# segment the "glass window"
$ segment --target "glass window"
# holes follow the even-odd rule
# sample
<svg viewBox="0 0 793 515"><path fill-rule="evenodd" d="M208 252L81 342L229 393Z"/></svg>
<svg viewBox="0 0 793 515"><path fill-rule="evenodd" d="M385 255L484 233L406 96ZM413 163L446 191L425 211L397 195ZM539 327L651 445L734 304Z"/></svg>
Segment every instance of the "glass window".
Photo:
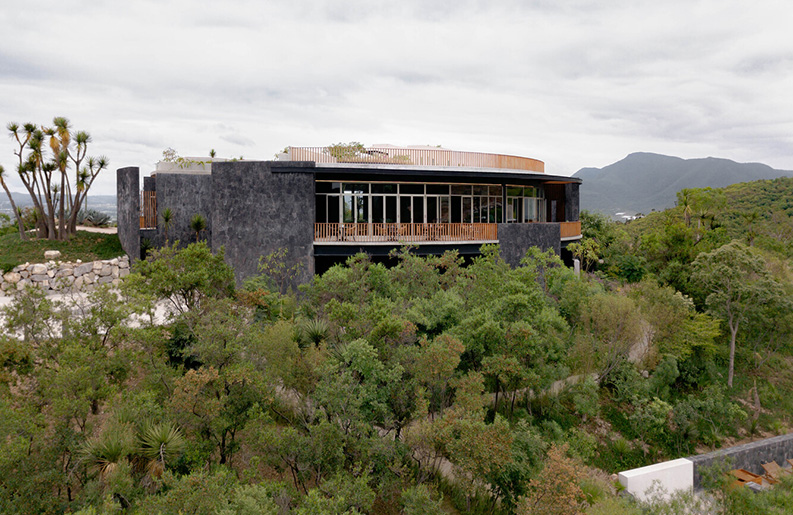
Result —
<svg viewBox="0 0 793 515"><path fill-rule="evenodd" d="M449 185L441 185L430 184L426 185L426 194L436 194L449 195Z"/></svg>
<svg viewBox="0 0 793 515"><path fill-rule="evenodd" d="M369 196L360 195L355 197L356 201L356 223L369 223L368 212Z"/></svg>
<svg viewBox="0 0 793 515"><path fill-rule="evenodd" d="M428 196L426 199L426 203L427 215L426 217L427 223L437 223L439 218L438 215L438 207L439 209L438 197L432 196Z"/></svg>
<svg viewBox="0 0 793 515"><path fill-rule="evenodd" d="M316 223L327 223L327 195L316 195L316 202L315 211Z"/></svg>
<svg viewBox="0 0 793 515"><path fill-rule="evenodd" d="M490 186L489 189L489 195L492 196L501 196L502 194L502 190L501 186Z"/></svg>
<svg viewBox="0 0 793 515"><path fill-rule="evenodd" d="M507 189L507 196L510 197L518 197L523 196L523 188L521 187L513 186L509 186Z"/></svg>
<svg viewBox="0 0 793 515"><path fill-rule="evenodd" d="M440 223L450 223L450 199L448 196L440 197Z"/></svg>
<svg viewBox="0 0 793 515"><path fill-rule="evenodd" d="M451 185L452 195L461 195L459 196L471 195L472 191L472 187L469 185Z"/></svg>
<svg viewBox="0 0 793 515"><path fill-rule="evenodd" d="M337 195L327 195L327 223L338 223L339 221L340 197Z"/></svg>
<svg viewBox="0 0 793 515"><path fill-rule="evenodd" d="M371 193L393 194L397 194L397 184L373 183L371 185Z"/></svg>
<svg viewBox="0 0 793 515"><path fill-rule="evenodd" d="M397 223L397 196L386 196L385 199L386 210L385 213L385 223Z"/></svg>
<svg viewBox="0 0 793 515"><path fill-rule="evenodd" d="M413 196L413 223L424 223L424 196Z"/></svg>
<svg viewBox="0 0 793 515"><path fill-rule="evenodd" d="M451 223L462 223L462 201L461 197L457 196L451 196Z"/></svg>
<svg viewBox="0 0 793 515"><path fill-rule="evenodd" d="M424 184L399 184L399 194L424 194Z"/></svg>
<svg viewBox="0 0 793 515"><path fill-rule="evenodd" d="M377 195L373 195L371 199L372 205L372 223L385 223L384 215L385 197Z"/></svg>
<svg viewBox="0 0 793 515"><path fill-rule="evenodd" d="M343 223L354 223L354 195L343 195Z"/></svg>
<svg viewBox="0 0 793 515"><path fill-rule="evenodd" d="M365 183L343 183L344 193L355 193L364 194L369 192L369 184Z"/></svg>
<svg viewBox="0 0 793 515"><path fill-rule="evenodd" d="M462 200L463 204L462 213L462 223L472 223L473 220L472 197L463 197Z"/></svg>
<svg viewBox="0 0 793 515"><path fill-rule="evenodd" d="M473 188L473 195L478 196L487 196L489 192L489 190L488 186L484 185L474 185Z"/></svg>
<svg viewBox="0 0 793 515"><path fill-rule="evenodd" d="M412 215L411 196L400 196L399 199L400 205L399 222L404 223L412 223Z"/></svg>

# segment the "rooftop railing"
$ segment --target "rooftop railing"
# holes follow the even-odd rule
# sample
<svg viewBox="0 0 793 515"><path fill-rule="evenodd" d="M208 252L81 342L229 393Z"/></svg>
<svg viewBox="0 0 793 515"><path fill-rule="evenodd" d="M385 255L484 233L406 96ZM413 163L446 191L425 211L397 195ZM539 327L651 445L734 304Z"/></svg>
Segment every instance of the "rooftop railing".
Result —
<svg viewBox="0 0 793 515"><path fill-rule="evenodd" d="M289 161L313 161L317 163L385 164L425 166L463 167L505 169L521 170L544 173L544 162L535 159L517 156L429 148L367 147L351 145L337 145L326 147L289 147L286 154Z"/></svg>

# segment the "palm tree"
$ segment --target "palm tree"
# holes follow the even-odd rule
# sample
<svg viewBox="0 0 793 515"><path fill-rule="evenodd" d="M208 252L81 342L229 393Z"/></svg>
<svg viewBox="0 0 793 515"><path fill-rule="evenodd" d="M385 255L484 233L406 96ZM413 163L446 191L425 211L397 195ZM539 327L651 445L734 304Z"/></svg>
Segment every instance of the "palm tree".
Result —
<svg viewBox="0 0 793 515"><path fill-rule="evenodd" d="M196 237L196 244L199 240L200 232L205 230L207 225L206 220L201 214L197 214L192 217L190 224L191 230L195 231Z"/></svg>
<svg viewBox="0 0 793 515"><path fill-rule="evenodd" d="M24 225L21 215L21 211L17 207L15 203L12 195L5 181L5 171L1 164L0 167L0 184L5 191L8 197L13 211L16 217L19 229L19 232L21 240L27 240L27 236L25 232Z"/></svg>

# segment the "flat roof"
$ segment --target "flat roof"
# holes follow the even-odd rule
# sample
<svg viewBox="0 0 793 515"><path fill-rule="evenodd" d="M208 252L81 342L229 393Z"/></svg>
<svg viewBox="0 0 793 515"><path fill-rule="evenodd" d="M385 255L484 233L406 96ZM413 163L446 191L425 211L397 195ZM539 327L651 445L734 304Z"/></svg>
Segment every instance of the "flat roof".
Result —
<svg viewBox="0 0 793 515"><path fill-rule="evenodd" d="M314 169L317 179L334 178L354 180L365 178L372 180L398 177L402 180L420 180L420 182L444 182L454 179L458 180L463 179L474 182L499 183L513 181L530 181L555 184L581 184L581 178L553 175L544 173L510 169L503 169L472 167L422 166L417 165L330 163L316 163Z"/></svg>

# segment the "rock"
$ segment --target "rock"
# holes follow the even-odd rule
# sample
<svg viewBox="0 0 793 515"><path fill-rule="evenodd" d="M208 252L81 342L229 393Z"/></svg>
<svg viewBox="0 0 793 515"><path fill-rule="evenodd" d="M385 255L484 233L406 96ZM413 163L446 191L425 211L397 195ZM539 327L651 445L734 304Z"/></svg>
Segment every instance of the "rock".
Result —
<svg viewBox="0 0 793 515"><path fill-rule="evenodd" d="M20 274L16 272L9 272L3 275L3 280L9 283L17 283L22 278Z"/></svg>
<svg viewBox="0 0 793 515"><path fill-rule="evenodd" d="M57 277L73 277L74 273L74 269L70 267L64 267L59 269L55 275Z"/></svg>
<svg viewBox="0 0 793 515"><path fill-rule="evenodd" d="M119 263L119 259L117 258L113 258L115 259L110 260L110 264L114 266L118 265Z"/></svg>
<svg viewBox="0 0 793 515"><path fill-rule="evenodd" d="M57 259L61 257L61 252L57 250L48 250L44 252L44 258L47 260L52 260Z"/></svg>
<svg viewBox="0 0 793 515"><path fill-rule="evenodd" d="M113 265L111 268L111 274L112 276L117 278L119 275L119 271L120 269L118 265Z"/></svg>
<svg viewBox="0 0 793 515"><path fill-rule="evenodd" d="M112 269L112 267L108 264L104 264L101 268L98 275L102 276L102 277L111 275Z"/></svg>
<svg viewBox="0 0 793 515"><path fill-rule="evenodd" d="M21 270L19 273L21 277L22 278L24 279L29 277L30 276L30 272L27 270Z"/></svg>
<svg viewBox="0 0 793 515"><path fill-rule="evenodd" d="M95 275L92 271L82 276L84 279L85 284L91 284L93 283L95 279Z"/></svg>
<svg viewBox="0 0 793 515"><path fill-rule="evenodd" d="M94 261L92 264L92 269L97 272L101 270L103 265L102 261Z"/></svg>
<svg viewBox="0 0 793 515"><path fill-rule="evenodd" d="M93 264L94 263L90 262L89 263L81 264L74 268L74 275L77 277L81 276L93 270Z"/></svg>
<svg viewBox="0 0 793 515"><path fill-rule="evenodd" d="M47 272L47 266L44 264L35 264L31 266L29 270L31 275L37 275L46 274Z"/></svg>
<svg viewBox="0 0 793 515"><path fill-rule="evenodd" d="M56 273L56 271L52 269L51 269L47 271L47 276L50 278L54 278Z"/></svg>
<svg viewBox="0 0 793 515"><path fill-rule="evenodd" d="M111 282L114 280L112 276L108 275L99 278L96 282L99 284L106 284Z"/></svg>
<svg viewBox="0 0 793 515"><path fill-rule="evenodd" d="M40 282L49 281L50 278L48 274L44 273L45 274L40 274L32 275L29 279L33 282Z"/></svg>
<svg viewBox="0 0 793 515"><path fill-rule="evenodd" d="M119 277L122 278L128 276L130 272L128 268L121 268L119 271Z"/></svg>
<svg viewBox="0 0 793 515"><path fill-rule="evenodd" d="M73 282L72 285L72 289L75 291L79 291L82 287L84 283L84 278L82 277L76 277Z"/></svg>

